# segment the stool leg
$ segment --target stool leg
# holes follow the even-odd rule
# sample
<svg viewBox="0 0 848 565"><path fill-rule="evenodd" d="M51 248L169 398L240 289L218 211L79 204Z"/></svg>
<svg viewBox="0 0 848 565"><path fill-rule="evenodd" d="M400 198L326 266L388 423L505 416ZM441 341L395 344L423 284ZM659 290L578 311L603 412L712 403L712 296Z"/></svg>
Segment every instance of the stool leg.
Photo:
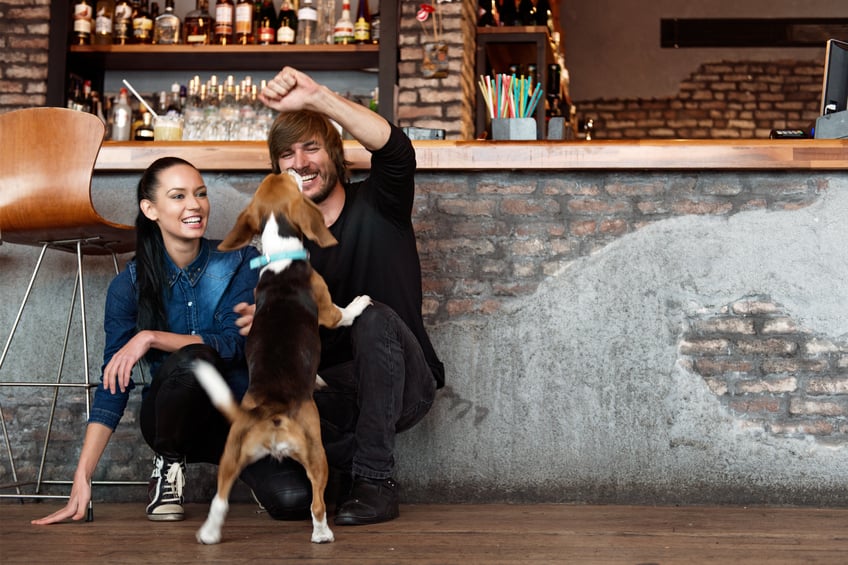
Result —
<svg viewBox="0 0 848 565"><path fill-rule="evenodd" d="M23 311L26 305L28 300L48 246L48 244L43 245L17 314L14 321L0 358L0 370L4 363L11 343L22 316ZM10 468L12 479L15 484L16 493L21 495L14 459L8 434L2 412L2 407L0 407L0 426L2 429L6 451L9 459ZM19 501L23 502L23 498Z"/></svg>

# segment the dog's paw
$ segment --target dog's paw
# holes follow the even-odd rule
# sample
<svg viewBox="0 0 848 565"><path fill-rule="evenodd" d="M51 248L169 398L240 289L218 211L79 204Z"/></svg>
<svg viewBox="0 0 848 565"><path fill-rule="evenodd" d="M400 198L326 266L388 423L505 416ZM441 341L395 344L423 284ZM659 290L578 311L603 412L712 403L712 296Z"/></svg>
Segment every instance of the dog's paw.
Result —
<svg viewBox="0 0 848 565"><path fill-rule="evenodd" d="M355 298L344 308L339 308L342 315L342 317L337 326L350 326L353 322L372 302L371 298L366 295L362 295Z"/></svg>
<svg viewBox="0 0 848 565"><path fill-rule="evenodd" d="M311 542L317 544L330 543L334 541L334 534L326 524L325 524L314 527L313 532L311 538Z"/></svg>
<svg viewBox="0 0 848 565"><path fill-rule="evenodd" d="M220 543L221 539L221 530L212 526L205 522L204 524L196 533L196 538L199 543L206 545L211 545Z"/></svg>

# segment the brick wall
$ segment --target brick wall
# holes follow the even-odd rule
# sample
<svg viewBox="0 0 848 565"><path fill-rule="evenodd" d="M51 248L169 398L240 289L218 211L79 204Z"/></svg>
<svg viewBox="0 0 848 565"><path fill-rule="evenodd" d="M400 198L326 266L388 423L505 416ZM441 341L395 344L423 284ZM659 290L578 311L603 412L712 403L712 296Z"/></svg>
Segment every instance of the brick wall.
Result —
<svg viewBox="0 0 848 565"><path fill-rule="evenodd" d="M807 129L819 114L823 68L820 61L784 61L766 62L723 62L703 64L686 80L681 83L677 96L654 99L625 99L576 101L579 117L594 120L594 139L691 138L767 138L771 129Z"/></svg>
<svg viewBox="0 0 848 565"><path fill-rule="evenodd" d="M44 105L46 100L49 21L49 0L9 0L0 2L0 63L0 112L26 107Z"/></svg>
<svg viewBox="0 0 848 565"><path fill-rule="evenodd" d="M747 296L727 305L718 311L705 313L689 320L688 329L680 346L681 362L690 370L702 376L709 388L746 428L777 436L811 436L834 443L844 444L848 435L848 342L817 335L786 314L780 305L767 296Z"/></svg>
<svg viewBox="0 0 848 565"><path fill-rule="evenodd" d="M441 174L418 173L414 216L425 277L425 314L429 323L441 322L466 314L484 314L499 310L511 298L533 293L544 278L553 275L565 265L653 222L686 215L708 215L726 217L749 210L790 210L807 206L818 198L827 185L805 173L729 173L575 172L558 173L478 172Z"/></svg>
<svg viewBox="0 0 848 565"><path fill-rule="evenodd" d="M466 0L437 4L442 28L441 39L448 47L449 68L448 75L443 78L424 78L420 72L424 53L422 45L433 41L432 19L422 24L414 18L422 2L405 0L401 4L401 18L399 40L400 53L399 58L398 110L397 125L441 129L445 130L447 139L473 139L475 88L474 80L476 32L475 1Z"/></svg>

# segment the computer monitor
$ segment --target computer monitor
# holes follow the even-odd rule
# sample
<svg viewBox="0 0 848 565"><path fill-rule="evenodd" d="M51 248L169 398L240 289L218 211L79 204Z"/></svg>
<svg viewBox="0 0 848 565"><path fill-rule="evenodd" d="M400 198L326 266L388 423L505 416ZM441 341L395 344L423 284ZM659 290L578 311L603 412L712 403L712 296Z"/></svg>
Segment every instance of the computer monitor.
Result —
<svg viewBox="0 0 848 565"><path fill-rule="evenodd" d="M842 111L848 110L848 42L831 39L827 41L822 90L822 97L820 115L824 115Z"/></svg>

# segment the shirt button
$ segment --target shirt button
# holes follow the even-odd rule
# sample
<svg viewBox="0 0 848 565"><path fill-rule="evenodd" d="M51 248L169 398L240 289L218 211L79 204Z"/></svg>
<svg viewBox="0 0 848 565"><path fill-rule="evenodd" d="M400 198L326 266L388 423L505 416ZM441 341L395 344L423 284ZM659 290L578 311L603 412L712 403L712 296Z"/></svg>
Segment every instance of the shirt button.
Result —
<svg viewBox="0 0 848 565"><path fill-rule="evenodd" d="M187 306L191 307L193 306L193 302L191 301L190 300L187 304Z"/></svg>

